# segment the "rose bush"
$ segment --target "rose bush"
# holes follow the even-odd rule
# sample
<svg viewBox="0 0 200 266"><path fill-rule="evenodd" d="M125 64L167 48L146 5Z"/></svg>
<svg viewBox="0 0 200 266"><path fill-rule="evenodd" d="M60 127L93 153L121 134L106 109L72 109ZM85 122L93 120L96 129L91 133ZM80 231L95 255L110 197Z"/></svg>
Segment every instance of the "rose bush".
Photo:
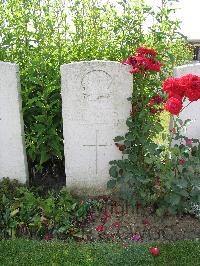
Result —
<svg viewBox="0 0 200 266"><path fill-rule="evenodd" d="M162 65L156 58L156 50L142 47L136 50L136 56L130 56L124 63L133 67L130 73L133 73L134 90L131 97L132 109L126 123L128 127L128 132L123 136L118 136L114 139L116 146L123 154L121 160L111 161L110 176L113 178L108 182L108 186L123 199L127 200L134 206L141 206L153 205L158 215L162 215L167 212L173 214L179 212L183 212L190 209L191 203L200 203L200 152L199 141L195 139L188 139L183 133L190 120L181 121L177 115L183 110L183 102L188 100L189 104L194 101L200 99L200 77L191 74L178 78L169 78L164 81L161 89L154 86L153 78ZM167 140L167 144L157 145L153 139L163 128L160 123L160 119L159 115L164 109L173 115L173 128L170 129L170 134L162 134L163 140ZM154 62L155 68L145 63L150 59ZM137 68L137 71L133 70Z"/></svg>

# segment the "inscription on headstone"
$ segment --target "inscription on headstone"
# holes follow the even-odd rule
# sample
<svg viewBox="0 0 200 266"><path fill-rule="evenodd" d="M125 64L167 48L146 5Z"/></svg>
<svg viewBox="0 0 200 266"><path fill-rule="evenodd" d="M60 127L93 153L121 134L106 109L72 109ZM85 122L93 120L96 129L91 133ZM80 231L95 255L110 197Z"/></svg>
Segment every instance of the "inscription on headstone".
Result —
<svg viewBox="0 0 200 266"><path fill-rule="evenodd" d="M131 108L130 104L126 99L131 96L132 90L132 75L128 72L129 67L116 62L106 61L89 61L85 62L78 62L61 66L62 90L62 103L63 125L66 175L66 182L67 186L78 191L83 189L97 192L100 191L105 191L107 181L109 180L109 161L121 158L121 152L115 146L113 140L115 136L123 134L127 132L126 121Z"/></svg>

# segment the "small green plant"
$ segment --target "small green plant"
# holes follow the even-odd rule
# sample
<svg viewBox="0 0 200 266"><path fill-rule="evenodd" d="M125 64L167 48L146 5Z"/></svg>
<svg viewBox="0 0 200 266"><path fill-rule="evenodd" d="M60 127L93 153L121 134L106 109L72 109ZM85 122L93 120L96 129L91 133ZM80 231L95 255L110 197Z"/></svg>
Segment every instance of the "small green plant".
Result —
<svg viewBox="0 0 200 266"><path fill-rule="evenodd" d="M58 192L51 192L45 197L41 197L35 192L25 186L22 186L15 181L11 181L8 179L4 179L0 183L0 238L10 238L21 237L43 239L49 240L53 238L61 239L74 238L81 238L83 237L81 229L81 225L85 223L92 208L95 207L95 201L90 201L82 202L72 197L68 191L64 188Z"/></svg>

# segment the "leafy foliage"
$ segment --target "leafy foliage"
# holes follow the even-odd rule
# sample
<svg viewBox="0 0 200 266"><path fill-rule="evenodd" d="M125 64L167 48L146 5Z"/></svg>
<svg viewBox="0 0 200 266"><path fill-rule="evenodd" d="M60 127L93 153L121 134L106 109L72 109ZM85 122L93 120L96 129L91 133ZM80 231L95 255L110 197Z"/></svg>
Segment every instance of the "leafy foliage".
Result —
<svg viewBox="0 0 200 266"><path fill-rule="evenodd" d="M29 162L33 165L37 165L37 169L41 170L43 165L48 162L62 160L63 156L63 144L60 87L60 65L74 61L97 59L115 60L120 61L130 54L140 45L155 47L164 65L164 70L160 78L153 82L157 88L160 83L172 70L174 66L187 61L191 55L189 48L185 46L185 40L178 31L180 22L171 18L171 14L175 12L173 5L176 1L162 0L158 9L154 9L143 1L135 0L121 1L117 0L115 4L108 3L104 4L99 0L94 1L84 0L70 0L66 1L56 0L8 1L0 0L0 10L1 14L0 23L1 27L0 38L0 60L15 62L20 65L20 74L21 78L26 144ZM153 25L149 28L149 32L145 33L144 27L147 17L150 21L153 17Z"/></svg>
<svg viewBox="0 0 200 266"><path fill-rule="evenodd" d="M52 192L47 195L47 197L41 197L36 193L26 187L21 185L15 181L11 181L8 179L3 179L0 183L0 238L7 238L24 237L50 240L52 238L58 238L62 239L71 238L77 238L82 237L81 230L81 224L85 222L91 208L95 205L95 201L81 202L75 199L64 189L59 192Z"/></svg>

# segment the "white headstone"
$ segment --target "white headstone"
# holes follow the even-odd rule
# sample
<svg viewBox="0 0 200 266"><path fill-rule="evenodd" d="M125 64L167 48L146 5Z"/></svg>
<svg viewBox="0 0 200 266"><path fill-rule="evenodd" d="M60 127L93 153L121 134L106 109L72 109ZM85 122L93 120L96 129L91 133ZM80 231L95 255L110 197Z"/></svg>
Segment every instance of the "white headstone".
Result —
<svg viewBox="0 0 200 266"><path fill-rule="evenodd" d="M12 179L16 179L24 183L28 177L26 156L24 148L24 135L23 122L21 110L20 84L19 80L19 76L18 72L19 70L17 65L5 62L0 62L0 178L8 177Z"/></svg>
<svg viewBox="0 0 200 266"><path fill-rule="evenodd" d="M107 61L96 61L77 62L61 66L62 102L63 128L64 138L65 163L66 179L66 185L70 188L77 191L101 192L105 191L107 182L110 179L109 174L109 161L121 158L121 153L116 147L113 140L117 135L122 135L127 132L126 121L131 109L130 103L126 99L131 96L132 90L132 75L128 72L129 67L117 62Z"/></svg>
<svg viewBox="0 0 200 266"><path fill-rule="evenodd" d="M189 139L190 138L200 139L200 100L193 102L181 112L179 116L181 120L191 119L192 121L190 125L189 124L187 128L186 135ZM177 77L181 77L188 74L192 74L195 75L200 76L200 63L197 63L195 60L194 63L177 67L174 70L174 76ZM189 102L190 101L186 101L184 104L185 107Z"/></svg>

